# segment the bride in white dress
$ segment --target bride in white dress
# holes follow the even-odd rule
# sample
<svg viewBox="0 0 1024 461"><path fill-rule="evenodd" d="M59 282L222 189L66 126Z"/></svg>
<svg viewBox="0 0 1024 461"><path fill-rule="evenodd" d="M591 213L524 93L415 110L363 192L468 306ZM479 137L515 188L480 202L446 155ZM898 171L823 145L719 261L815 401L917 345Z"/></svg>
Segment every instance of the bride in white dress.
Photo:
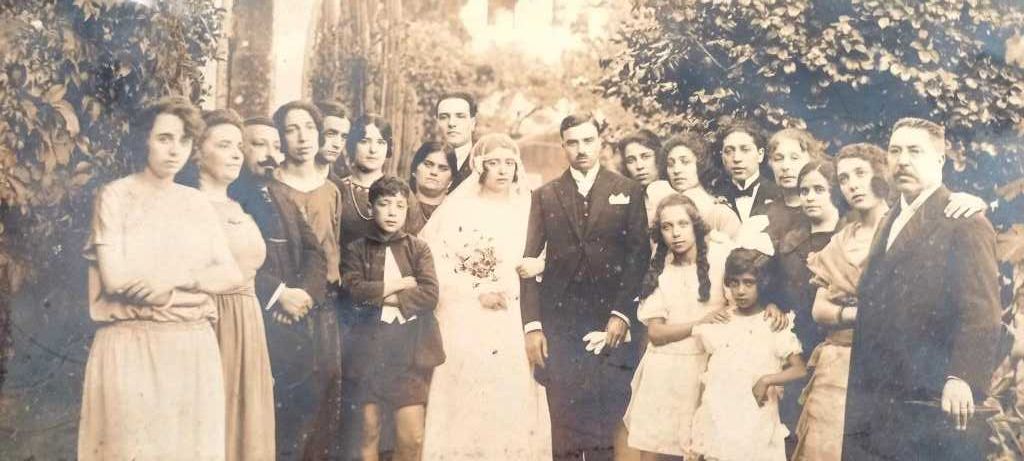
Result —
<svg viewBox="0 0 1024 461"><path fill-rule="evenodd" d="M516 143L503 133L483 136L474 146L469 157L474 172L445 200L420 234L430 245L435 261L440 287L440 298L436 313L447 357L446 362L434 370L427 408L423 455L424 460L551 459L551 432L545 389L534 380L526 357L520 309L517 267L523 256L531 198L529 189L523 185L526 175Z"/></svg>

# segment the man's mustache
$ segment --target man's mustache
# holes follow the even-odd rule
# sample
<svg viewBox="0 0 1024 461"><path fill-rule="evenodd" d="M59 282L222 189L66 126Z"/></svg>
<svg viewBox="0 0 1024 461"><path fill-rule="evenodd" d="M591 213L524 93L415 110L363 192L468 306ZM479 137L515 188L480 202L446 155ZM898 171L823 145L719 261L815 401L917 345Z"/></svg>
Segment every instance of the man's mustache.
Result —
<svg viewBox="0 0 1024 461"><path fill-rule="evenodd" d="M256 163L259 167L270 168L272 169L278 167L279 163L275 159L271 157L267 157L267 158Z"/></svg>

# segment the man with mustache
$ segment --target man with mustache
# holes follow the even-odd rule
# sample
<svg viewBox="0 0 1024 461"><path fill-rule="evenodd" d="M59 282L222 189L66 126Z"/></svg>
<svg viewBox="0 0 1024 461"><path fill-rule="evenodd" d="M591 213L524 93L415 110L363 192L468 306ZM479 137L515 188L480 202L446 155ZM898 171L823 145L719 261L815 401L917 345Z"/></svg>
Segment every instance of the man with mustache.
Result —
<svg viewBox="0 0 1024 461"><path fill-rule="evenodd" d="M341 180L350 174L350 168L347 156L342 155L351 126L351 122L347 115L345 108L339 103L335 101L322 101L315 104L323 116L324 131L323 136L323 141L317 154L316 161L318 170L340 189L342 185Z"/></svg>
<svg viewBox="0 0 1024 461"><path fill-rule="evenodd" d="M448 191L453 191L467 177L471 174L471 165L467 160L473 144L473 132L475 128L477 109L476 101L470 94L463 92L450 92L442 95L438 100L435 106L435 117L438 133L447 144L454 148L457 160L458 168L454 173Z"/></svg>
<svg viewBox="0 0 1024 461"><path fill-rule="evenodd" d="M570 166L565 173L533 192L524 259L520 267L522 311L528 357L538 380L546 386L551 418L554 458L613 459L613 442L618 453L624 446L624 437L617 437L628 400L629 386L638 359L636 345L628 333L635 314L640 286L650 255L643 187L638 183L607 170L597 164L602 146L600 125L591 114L573 114L563 120L560 127L563 148ZM541 283L536 281L526 262L538 257L546 244L546 262Z"/></svg>
<svg viewBox="0 0 1024 461"><path fill-rule="evenodd" d="M279 457L293 456L302 449L302 432L305 415L316 409L301 402L310 402L311 384L306 382L313 369L313 357L303 351L309 350L312 342L310 320L306 315L311 308L325 299L326 258L313 232L294 203L274 188L268 187L274 170L283 159L280 149L280 136L269 117L253 117L245 121L244 167L239 178L229 187L229 193L257 223L266 244L267 256L255 279L257 297L264 308L267 340L275 384L275 400L283 410L277 412L276 437Z"/></svg>
<svg viewBox="0 0 1024 461"><path fill-rule="evenodd" d="M903 118L894 125L887 156L900 197L879 226L870 249L867 266L859 282L857 307L845 307L841 317L855 319L842 458L852 460L925 459L936 460L985 459L987 432L983 421L972 420L977 404L984 401L998 357L1001 315L994 228L981 213L959 220L943 215L951 194L942 183L946 144L943 126L918 118Z"/></svg>

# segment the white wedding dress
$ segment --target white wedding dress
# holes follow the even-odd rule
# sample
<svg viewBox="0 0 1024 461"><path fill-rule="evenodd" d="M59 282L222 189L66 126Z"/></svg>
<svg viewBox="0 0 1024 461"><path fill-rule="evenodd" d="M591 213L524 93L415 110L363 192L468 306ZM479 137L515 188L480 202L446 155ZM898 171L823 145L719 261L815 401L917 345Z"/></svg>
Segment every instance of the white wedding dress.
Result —
<svg viewBox="0 0 1024 461"><path fill-rule="evenodd" d="M525 244L530 203L530 193L515 186L507 199L481 198L477 177L474 173L436 211L420 235L430 244L439 280L440 296L436 312L447 357L446 362L434 370L427 407L423 460L551 460L550 420L545 389L534 380L526 357L519 299L519 279L515 268L522 256ZM485 281L458 271L459 257L469 249L493 246L498 260L494 273L496 281ZM504 291L508 300L507 309L493 310L482 307L478 299L480 292Z"/></svg>

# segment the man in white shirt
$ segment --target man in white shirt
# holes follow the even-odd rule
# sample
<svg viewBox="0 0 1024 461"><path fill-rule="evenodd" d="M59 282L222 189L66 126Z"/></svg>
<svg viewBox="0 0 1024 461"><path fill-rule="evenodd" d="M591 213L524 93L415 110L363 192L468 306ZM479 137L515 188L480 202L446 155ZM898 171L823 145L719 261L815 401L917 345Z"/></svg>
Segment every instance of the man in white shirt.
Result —
<svg viewBox="0 0 1024 461"><path fill-rule="evenodd" d="M467 162L473 143L473 132L476 123L477 105L475 100L470 94L463 92L446 93L439 98L435 106L435 117L438 132L447 144L454 148L458 162L458 169L454 173L449 188L449 192L454 190L471 172L471 165Z"/></svg>
<svg viewBox="0 0 1024 461"><path fill-rule="evenodd" d="M1001 313L994 229L981 213L957 220L943 214L951 193L941 184L945 157L944 127L924 119L906 118L896 122L889 144L889 162L900 198L877 231L858 290L859 297L847 397L843 458L852 460L895 459L983 459L987 440L984 422L972 419L976 405L985 399L998 356Z"/></svg>

